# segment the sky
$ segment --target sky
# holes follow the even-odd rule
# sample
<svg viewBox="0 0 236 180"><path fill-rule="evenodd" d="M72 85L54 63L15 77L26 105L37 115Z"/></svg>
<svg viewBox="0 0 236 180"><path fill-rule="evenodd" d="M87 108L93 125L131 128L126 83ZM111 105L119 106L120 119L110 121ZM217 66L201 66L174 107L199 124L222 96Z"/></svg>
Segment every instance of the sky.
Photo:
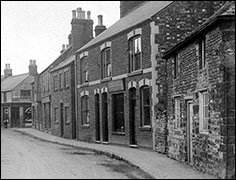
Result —
<svg viewBox="0 0 236 180"><path fill-rule="evenodd" d="M35 59L38 67L38 73L42 72L45 68L59 56L62 48L62 44L68 44L68 36L71 30L72 11L79 7L86 11L91 11L91 18L94 22L93 29L98 23L97 15L103 15L103 23L107 28L119 20L120 14L119 8L120 4L119 1L1 1L1 75L4 75L5 64L9 63L12 70L13 75L28 73L28 68L30 59Z"/></svg>

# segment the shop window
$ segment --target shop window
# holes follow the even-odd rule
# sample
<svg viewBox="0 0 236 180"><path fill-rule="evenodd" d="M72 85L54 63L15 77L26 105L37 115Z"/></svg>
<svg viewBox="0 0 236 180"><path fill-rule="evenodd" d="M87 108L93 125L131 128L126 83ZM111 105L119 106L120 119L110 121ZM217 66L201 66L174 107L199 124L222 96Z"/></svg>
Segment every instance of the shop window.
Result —
<svg viewBox="0 0 236 180"><path fill-rule="evenodd" d="M120 94L113 94L112 97L113 102L112 106L113 112L113 131L116 132L123 132L125 131L124 120L124 94L122 93L118 93Z"/></svg>

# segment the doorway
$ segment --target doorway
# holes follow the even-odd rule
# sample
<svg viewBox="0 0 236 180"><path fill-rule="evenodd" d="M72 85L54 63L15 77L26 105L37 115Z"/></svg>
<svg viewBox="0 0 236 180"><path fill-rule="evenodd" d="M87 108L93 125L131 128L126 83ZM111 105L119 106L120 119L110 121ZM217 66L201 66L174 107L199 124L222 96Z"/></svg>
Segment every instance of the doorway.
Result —
<svg viewBox="0 0 236 180"><path fill-rule="evenodd" d="M11 127L20 127L20 114L19 107L11 107Z"/></svg>
<svg viewBox="0 0 236 180"><path fill-rule="evenodd" d="M96 141L100 141L101 140L100 137L100 109L99 98L99 94L96 94L95 97L95 139Z"/></svg>
<svg viewBox="0 0 236 180"><path fill-rule="evenodd" d="M130 125L129 123L130 127L130 145L135 145L137 144L136 140L135 127L135 121L136 117L135 119L136 109L136 90L135 88L131 88L129 91L129 119Z"/></svg>
<svg viewBox="0 0 236 180"><path fill-rule="evenodd" d="M60 122L61 132L61 137L65 136L64 135L64 123L63 110L63 103L61 103L60 106L60 120L61 124Z"/></svg>
<svg viewBox="0 0 236 180"><path fill-rule="evenodd" d="M107 93L103 93L102 96L102 114L103 130L103 140L104 142L108 142L108 106L107 97Z"/></svg>
<svg viewBox="0 0 236 180"><path fill-rule="evenodd" d="M193 120L192 122L193 116L193 102L191 101L187 101L187 152L188 162L190 165L193 164L193 159L192 144L192 128L193 130L192 126Z"/></svg>

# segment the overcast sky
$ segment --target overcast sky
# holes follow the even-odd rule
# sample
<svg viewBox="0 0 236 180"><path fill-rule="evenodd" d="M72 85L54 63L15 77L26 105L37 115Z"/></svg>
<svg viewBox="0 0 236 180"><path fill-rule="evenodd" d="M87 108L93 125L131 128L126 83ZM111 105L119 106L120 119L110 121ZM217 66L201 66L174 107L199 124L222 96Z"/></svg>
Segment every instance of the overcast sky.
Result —
<svg viewBox="0 0 236 180"><path fill-rule="evenodd" d="M29 59L36 59L36 63L38 67L38 73L42 72L47 66L59 56L62 48L62 44L68 44L68 38L71 28L72 11L78 7L80 7L87 12L89 9L91 12L91 17L94 22L94 27L98 24L97 15L103 15L103 23L107 28L119 20L120 15L119 10L120 1L1 1L1 75L4 75L3 71L6 63L10 63L14 75L20 74L28 72Z"/></svg>

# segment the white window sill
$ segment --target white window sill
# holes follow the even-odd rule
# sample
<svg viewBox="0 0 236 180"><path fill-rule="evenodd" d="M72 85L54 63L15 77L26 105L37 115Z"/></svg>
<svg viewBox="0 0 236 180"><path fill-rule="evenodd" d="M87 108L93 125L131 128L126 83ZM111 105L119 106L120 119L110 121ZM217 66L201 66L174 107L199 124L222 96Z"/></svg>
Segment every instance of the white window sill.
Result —
<svg viewBox="0 0 236 180"><path fill-rule="evenodd" d="M141 69L139 70L133 71L129 73L128 72L128 76L133 76L143 74L143 70Z"/></svg>

